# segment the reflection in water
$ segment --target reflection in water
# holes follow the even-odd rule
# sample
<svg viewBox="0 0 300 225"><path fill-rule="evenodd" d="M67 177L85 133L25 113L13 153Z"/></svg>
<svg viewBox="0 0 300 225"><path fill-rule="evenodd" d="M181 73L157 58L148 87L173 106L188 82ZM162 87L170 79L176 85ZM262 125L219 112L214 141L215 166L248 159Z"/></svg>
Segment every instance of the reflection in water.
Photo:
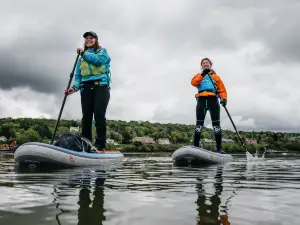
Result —
<svg viewBox="0 0 300 225"><path fill-rule="evenodd" d="M153 157L143 158L136 157L125 161L122 169L113 170L105 168L85 168L49 171L39 171L30 169L26 171L15 171L11 170L13 163L1 169L0 163L0 199L0 224L13 225L22 223L33 225L75 225L84 224L89 225L112 224L151 225L149 224L166 225L197 224L240 224L247 225L278 224L283 221L287 224L299 224L300 166L300 160L270 159L263 162L254 162L250 164L245 161L237 161L218 168L216 165L198 168L181 168L175 167L169 158L157 158Z"/></svg>
<svg viewBox="0 0 300 225"><path fill-rule="evenodd" d="M64 195L63 193L64 189L68 192L71 188L75 193L77 187L79 190L77 205L79 206L78 211L78 225L102 225L106 219L104 215L105 211L104 206L104 185L106 178L106 171L103 170L99 171L99 170L94 173L90 171L82 171L73 174L71 179L68 180L60 185L57 185L54 191L57 197L54 201L60 201ZM61 209L59 202L56 207L62 211L56 215L56 220L59 225L64 225L60 218L60 215L67 213L69 211Z"/></svg>
<svg viewBox="0 0 300 225"><path fill-rule="evenodd" d="M199 181L196 185L198 196L196 203L198 206L197 210L198 212L197 224L219 224L228 225L231 223L228 221L227 210L227 206L223 207L222 212L224 212L224 214L220 215L219 210L221 202L220 196L223 190L223 179L222 175L223 171L223 167L218 167L216 173L215 177L215 181L213 184L215 191L212 196L208 197L209 194L205 192L203 185L203 179L199 178L196 179ZM206 202L209 201L209 204Z"/></svg>
<svg viewBox="0 0 300 225"><path fill-rule="evenodd" d="M103 178L97 178L95 184L95 188L93 194L95 199L91 199L91 188L86 186L83 186L80 191L78 205L79 205L78 214L78 225L102 225L102 221L106 220L105 219L104 212L105 212L104 205L104 186L105 178L101 177ZM91 206L89 205L92 204Z"/></svg>
<svg viewBox="0 0 300 225"><path fill-rule="evenodd" d="M57 186L54 190L55 194L58 198L54 200L57 201L63 196L63 190L70 188L75 192L75 189L78 185L79 191L78 199L77 203L79 207L78 210L78 225L102 225L104 220L106 220L104 213L105 212L104 205L104 184L106 179L105 176L105 171L101 171L101 174L97 170L95 182L92 178L91 173L87 173L82 176L82 174L76 178L71 179L66 183L62 183L65 185ZM56 220L59 225L64 225L60 218L61 215L70 212L67 210L65 210L60 207L60 203L57 203L56 207L62 211L56 215Z"/></svg>

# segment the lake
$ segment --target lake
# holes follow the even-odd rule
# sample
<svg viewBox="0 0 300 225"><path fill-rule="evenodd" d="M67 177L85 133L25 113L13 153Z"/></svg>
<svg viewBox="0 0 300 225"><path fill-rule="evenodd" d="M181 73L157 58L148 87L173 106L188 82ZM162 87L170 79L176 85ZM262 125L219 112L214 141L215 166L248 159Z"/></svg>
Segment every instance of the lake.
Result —
<svg viewBox="0 0 300 225"><path fill-rule="evenodd" d="M225 165L216 165L197 168L187 168L174 167L169 156L137 155L126 156L124 163L105 168L90 168L70 169L51 171L40 171L33 169L19 171L14 166L13 157L2 155L0 161L0 225L7 225L27 224L34 225L78 225L98 225L102 224L111 225L177 225L201 224L282 225L289 225L300 224L300 157L274 157L250 163L246 161L246 155L236 156L234 161Z"/></svg>

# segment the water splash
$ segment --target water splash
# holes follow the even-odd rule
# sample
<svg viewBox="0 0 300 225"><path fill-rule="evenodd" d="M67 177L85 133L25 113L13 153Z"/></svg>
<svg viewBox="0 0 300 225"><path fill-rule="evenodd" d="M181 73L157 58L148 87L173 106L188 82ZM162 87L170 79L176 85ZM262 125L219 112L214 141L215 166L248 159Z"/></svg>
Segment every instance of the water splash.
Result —
<svg viewBox="0 0 300 225"><path fill-rule="evenodd" d="M247 161L251 161L264 159L265 157L265 155L266 149L265 149L263 154L261 158L259 158L258 152L257 150L254 156L254 157L247 151L246 153Z"/></svg>
<svg viewBox="0 0 300 225"><path fill-rule="evenodd" d="M246 153L247 161L253 161L255 158L247 151Z"/></svg>
<svg viewBox="0 0 300 225"><path fill-rule="evenodd" d="M266 147L262 156L263 160L265 157Z"/></svg>

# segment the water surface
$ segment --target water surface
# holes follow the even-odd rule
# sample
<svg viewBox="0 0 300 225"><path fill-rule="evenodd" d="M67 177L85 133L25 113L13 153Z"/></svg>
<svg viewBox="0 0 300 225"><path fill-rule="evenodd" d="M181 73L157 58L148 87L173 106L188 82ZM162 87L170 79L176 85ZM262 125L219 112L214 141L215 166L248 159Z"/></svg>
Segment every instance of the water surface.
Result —
<svg viewBox="0 0 300 225"><path fill-rule="evenodd" d="M26 170L19 171L14 168L14 162L12 157L0 158L0 224L7 225L28 224L33 225L44 224L71 225L75 224L94 225L120 225L124 224L139 225L215 224L238 224L247 225L262 224L275 225L300 224L299 214L300 204L300 158L267 158L262 161L247 163L245 156L237 156L233 162L225 165L217 165L198 168L186 168L174 167L170 157L145 157L137 154L136 156L127 157L122 165L116 165L111 168L85 168L50 171Z"/></svg>

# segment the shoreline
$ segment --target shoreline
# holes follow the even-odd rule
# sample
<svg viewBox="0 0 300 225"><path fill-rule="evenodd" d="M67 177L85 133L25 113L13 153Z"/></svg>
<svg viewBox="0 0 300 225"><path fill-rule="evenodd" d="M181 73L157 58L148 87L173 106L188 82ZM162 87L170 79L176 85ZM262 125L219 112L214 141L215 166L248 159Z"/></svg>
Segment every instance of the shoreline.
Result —
<svg viewBox="0 0 300 225"><path fill-rule="evenodd" d="M107 120L107 144L110 149L120 149L123 153L133 152L137 153L142 152L150 153L155 152L171 153L182 146L193 145L194 125L169 123L152 123L148 121L135 121ZM55 126L57 121L53 119L35 118L11 118L9 117L0 119L0 128L1 132L0 139L0 143L20 145L29 142L39 142L48 144L53 137ZM300 152L300 133L289 133L266 131L240 131L239 133L244 144L249 153L254 154L258 151L259 154L263 154L265 147L268 150L278 150L282 152ZM222 148L225 153L232 154L242 154L245 152L234 131L228 130L223 130ZM82 125L80 120L71 120L61 119L55 138L57 138L64 133L69 133L80 134ZM212 129L204 127L201 142L203 148L213 152L216 146ZM93 141L97 132L93 128ZM8 145L3 145L4 150Z"/></svg>

